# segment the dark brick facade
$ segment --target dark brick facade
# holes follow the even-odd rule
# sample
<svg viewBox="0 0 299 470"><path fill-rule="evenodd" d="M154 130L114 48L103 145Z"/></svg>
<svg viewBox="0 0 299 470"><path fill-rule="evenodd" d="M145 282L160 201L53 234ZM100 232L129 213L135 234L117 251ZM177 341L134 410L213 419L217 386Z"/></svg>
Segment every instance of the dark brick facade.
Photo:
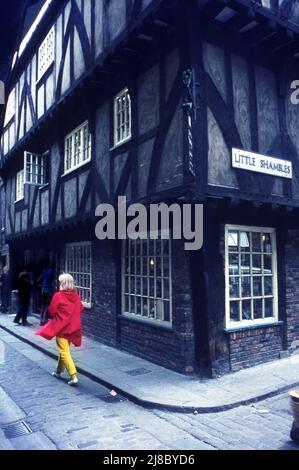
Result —
<svg viewBox="0 0 299 470"><path fill-rule="evenodd" d="M288 230L287 239L285 245L285 264L286 276L285 280L286 298L286 317L287 327L286 331L287 339L287 347L293 349L299 348L299 230L292 230Z"/></svg>
<svg viewBox="0 0 299 470"><path fill-rule="evenodd" d="M116 303L117 297L116 285L117 273L116 269L112 243L107 240L103 241L94 241L92 244L92 308L85 311L84 320L84 332L90 337L98 339L102 342L111 346L116 346L117 342L117 307Z"/></svg>
<svg viewBox="0 0 299 470"><path fill-rule="evenodd" d="M282 348L281 335L281 325L260 328L256 328L248 330L243 330L229 334L230 352L230 363L231 371L237 371L243 368L259 364L276 359L279 359L279 354Z"/></svg>
<svg viewBox="0 0 299 470"><path fill-rule="evenodd" d="M121 304L121 269L120 246L117 242L101 241L93 241L92 246L92 306L90 310L86 309L83 318L84 331L86 335L109 345L120 348L156 363L183 373L192 373L195 369L195 351L192 312L192 300L190 284L189 261L189 255L184 250L181 242L174 241L172 252L172 309L173 323L171 328L144 320L122 317Z"/></svg>

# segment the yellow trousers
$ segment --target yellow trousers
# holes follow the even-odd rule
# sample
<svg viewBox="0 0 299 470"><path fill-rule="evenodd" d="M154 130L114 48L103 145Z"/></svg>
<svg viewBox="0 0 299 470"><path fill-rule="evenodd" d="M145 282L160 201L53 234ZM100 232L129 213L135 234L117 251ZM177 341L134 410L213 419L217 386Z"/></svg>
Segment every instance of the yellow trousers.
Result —
<svg viewBox="0 0 299 470"><path fill-rule="evenodd" d="M67 339L59 337L56 337L56 342L58 349L59 354L59 358L57 367L57 371L58 373L62 373L66 369L70 377L77 375L77 371L73 360L71 355L70 348L70 343Z"/></svg>

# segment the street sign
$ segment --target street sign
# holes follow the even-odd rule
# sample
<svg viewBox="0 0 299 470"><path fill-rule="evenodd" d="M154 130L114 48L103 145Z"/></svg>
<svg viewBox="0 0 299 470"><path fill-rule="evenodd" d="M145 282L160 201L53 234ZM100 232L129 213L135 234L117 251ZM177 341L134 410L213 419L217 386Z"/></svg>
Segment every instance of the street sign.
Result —
<svg viewBox="0 0 299 470"><path fill-rule="evenodd" d="M276 158L239 149L233 148L232 151L232 166L239 169L261 173L285 178L292 179L292 162Z"/></svg>

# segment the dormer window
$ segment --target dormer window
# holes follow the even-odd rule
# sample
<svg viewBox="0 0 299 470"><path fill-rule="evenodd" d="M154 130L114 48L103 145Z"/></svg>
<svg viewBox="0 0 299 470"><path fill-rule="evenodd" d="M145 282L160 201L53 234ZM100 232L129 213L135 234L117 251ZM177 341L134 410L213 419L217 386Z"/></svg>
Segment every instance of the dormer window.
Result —
<svg viewBox="0 0 299 470"><path fill-rule="evenodd" d="M6 111L4 126L5 126L14 118L16 109L16 98L15 87L11 92L8 98L7 104Z"/></svg>
<svg viewBox="0 0 299 470"><path fill-rule="evenodd" d="M54 62L55 46L55 30L54 25L39 48L38 53L38 80L40 79L52 64Z"/></svg>
<svg viewBox="0 0 299 470"><path fill-rule="evenodd" d="M119 145L123 143L131 138L131 100L128 88L124 88L114 99L114 146Z"/></svg>

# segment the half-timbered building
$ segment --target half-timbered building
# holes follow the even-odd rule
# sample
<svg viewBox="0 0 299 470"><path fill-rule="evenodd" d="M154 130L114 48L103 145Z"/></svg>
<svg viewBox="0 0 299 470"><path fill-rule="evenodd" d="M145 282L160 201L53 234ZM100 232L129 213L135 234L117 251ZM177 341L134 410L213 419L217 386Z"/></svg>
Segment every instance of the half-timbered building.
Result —
<svg viewBox="0 0 299 470"><path fill-rule="evenodd" d="M32 27L22 41L12 70L1 144L1 171L6 191L6 238L10 250L11 268L16 275L26 265L36 280L44 266L51 263L58 272L67 271L74 275L79 292L85 304L84 333L109 345L126 350L152 361L184 373L216 374L231 371L281 357L299 342L299 227L297 217L299 202L299 108L291 98L293 80L299 79L296 62L299 55L298 2L270 0L252 2L247 0L47 0ZM119 195L125 195L129 203L204 203L204 247L198 252L185 252L182 240L100 241L95 238L95 209L99 203L116 204ZM39 290L36 286L34 300L36 312L39 307Z"/></svg>

